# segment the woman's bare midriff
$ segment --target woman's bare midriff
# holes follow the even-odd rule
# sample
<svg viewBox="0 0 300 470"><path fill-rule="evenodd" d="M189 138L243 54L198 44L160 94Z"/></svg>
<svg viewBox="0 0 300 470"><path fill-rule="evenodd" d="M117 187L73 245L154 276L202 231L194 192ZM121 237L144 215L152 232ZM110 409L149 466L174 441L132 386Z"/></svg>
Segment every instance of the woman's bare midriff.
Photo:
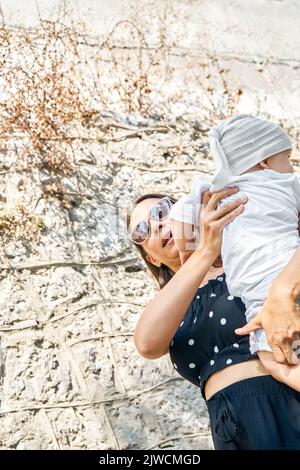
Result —
<svg viewBox="0 0 300 470"><path fill-rule="evenodd" d="M221 370L216 372L210 376L206 382L205 387L205 395L207 401L210 398L216 393L226 387L232 384L252 377L270 375L270 374L263 366L261 362L257 359L252 359L245 362L232 365L225 368Z"/></svg>

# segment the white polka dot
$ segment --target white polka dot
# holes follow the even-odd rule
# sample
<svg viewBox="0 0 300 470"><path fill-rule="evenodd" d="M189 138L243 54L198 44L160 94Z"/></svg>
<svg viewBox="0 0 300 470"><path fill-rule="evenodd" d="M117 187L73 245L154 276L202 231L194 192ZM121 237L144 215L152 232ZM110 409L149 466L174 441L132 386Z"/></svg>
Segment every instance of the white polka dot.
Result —
<svg viewBox="0 0 300 470"><path fill-rule="evenodd" d="M171 346L172 348L174 341L172 339Z"/></svg>
<svg viewBox="0 0 300 470"><path fill-rule="evenodd" d="M216 295L217 294L213 293L209 296L212 297L216 297Z"/></svg>
<svg viewBox="0 0 300 470"><path fill-rule="evenodd" d="M189 365L189 369L190 367L191 369L195 368L195 364L194 363L190 363Z"/></svg>
<svg viewBox="0 0 300 470"><path fill-rule="evenodd" d="M188 342L189 345L194 345L194 339L190 339Z"/></svg>
<svg viewBox="0 0 300 470"><path fill-rule="evenodd" d="M194 322L195 324L197 320L197 317L195 317Z"/></svg>
<svg viewBox="0 0 300 470"><path fill-rule="evenodd" d="M223 317L220 321L221 324L224 325L226 324L226 319L224 318Z"/></svg>
<svg viewBox="0 0 300 470"><path fill-rule="evenodd" d="M211 366L214 365L215 361L213 360L211 360L210 363Z"/></svg>
<svg viewBox="0 0 300 470"><path fill-rule="evenodd" d="M234 343L233 345L234 346L232 347L239 348L239 344L238 343Z"/></svg>
<svg viewBox="0 0 300 470"><path fill-rule="evenodd" d="M228 365L232 363L232 359L227 359L226 361L226 365L227 363Z"/></svg>
<svg viewBox="0 0 300 470"><path fill-rule="evenodd" d="M212 318L213 316L213 311L210 311L209 313L209 317Z"/></svg>
<svg viewBox="0 0 300 470"><path fill-rule="evenodd" d="M218 277L217 280L222 281L223 281L223 277Z"/></svg>
<svg viewBox="0 0 300 470"><path fill-rule="evenodd" d="M180 324L180 328L184 323L184 322L183 320Z"/></svg>
<svg viewBox="0 0 300 470"><path fill-rule="evenodd" d="M198 295L195 297L198 299L201 297Z"/></svg>
<svg viewBox="0 0 300 470"><path fill-rule="evenodd" d="M214 352L217 353L219 352L219 349L216 345L214 348Z"/></svg>
<svg viewBox="0 0 300 470"><path fill-rule="evenodd" d="M234 296L230 295L226 298L229 300L233 300L234 298Z"/></svg>
<svg viewBox="0 0 300 470"><path fill-rule="evenodd" d="M175 369L177 369L177 366L174 362L173 364Z"/></svg>
<svg viewBox="0 0 300 470"><path fill-rule="evenodd" d="M201 380L201 376L198 376L199 380Z"/></svg>

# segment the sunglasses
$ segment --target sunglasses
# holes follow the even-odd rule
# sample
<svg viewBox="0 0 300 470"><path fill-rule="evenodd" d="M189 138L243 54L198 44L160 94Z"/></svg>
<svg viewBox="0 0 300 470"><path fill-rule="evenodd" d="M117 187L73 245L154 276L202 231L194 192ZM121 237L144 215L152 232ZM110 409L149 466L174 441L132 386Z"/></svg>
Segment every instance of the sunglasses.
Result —
<svg viewBox="0 0 300 470"><path fill-rule="evenodd" d="M166 219L169 215L170 210L172 206L176 201L168 197L164 197L152 206L148 214L148 220L144 220L138 223L134 230L129 234L130 238L135 244L140 245L144 243L149 237L151 233L151 229L149 221L151 219L156 221L160 221Z"/></svg>

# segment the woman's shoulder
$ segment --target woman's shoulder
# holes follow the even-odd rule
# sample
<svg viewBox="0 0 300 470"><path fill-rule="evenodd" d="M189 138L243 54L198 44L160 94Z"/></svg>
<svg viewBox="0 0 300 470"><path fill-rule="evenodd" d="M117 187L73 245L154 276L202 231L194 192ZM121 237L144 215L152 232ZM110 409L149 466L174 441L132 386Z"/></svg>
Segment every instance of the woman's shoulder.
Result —
<svg viewBox="0 0 300 470"><path fill-rule="evenodd" d="M207 283L197 289L189 307L187 311L187 316L190 311L194 311L199 309L206 310L210 306L212 302L214 303L225 295L229 295L226 281L226 277L224 273L219 275L213 279L209 279Z"/></svg>

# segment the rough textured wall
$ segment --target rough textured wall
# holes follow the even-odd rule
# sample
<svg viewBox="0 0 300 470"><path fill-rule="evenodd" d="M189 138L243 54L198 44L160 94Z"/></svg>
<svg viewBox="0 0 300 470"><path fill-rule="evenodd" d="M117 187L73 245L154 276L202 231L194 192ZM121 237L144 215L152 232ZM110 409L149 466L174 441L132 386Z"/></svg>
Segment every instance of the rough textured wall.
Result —
<svg viewBox="0 0 300 470"><path fill-rule="evenodd" d="M1 247L0 297L0 375L0 448L5 449L212 449L207 413L198 389L179 377L167 356L153 361L141 358L134 348L133 331L140 313L154 293L153 283L126 237L124 221L126 209L137 195L156 190L179 196L189 190L192 177L199 171L210 172L214 169L207 150L207 128L216 119L238 111L258 112L284 124L290 131L296 146L299 126L299 38L296 33L300 15L298 2L223 0L169 1L163 13L159 1L142 1L144 18L134 2L115 2L84 0L68 9L61 2L38 1L40 18L48 18L50 7L59 7L62 22L74 17L86 21L84 26L73 23L72 27L81 31L76 40L80 45L80 73L89 83L80 85L83 90L80 100L87 99L90 112L86 123L81 114L62 124L65 134L50 134L48 128L34 134L26 128L12 127L10 137L14 144L8 148L1 140L0 166L1 204L12 209L21 200L31 212L42 219L44 228L37 241L30 245L23 239L4 238ZM26 168L15 163L23 141L53 141L54 137L72 141L72 164L75 170L60 179L67 203L57 193L44 191L54 174L46 156L49 149L56 155L58 147L33 147L38 158L31 160ZM34 5L14 1L2 3L5 24L9 31L38 28L38 15ZM296 147L294 158L295 164L299 169L299 154ZM116 23L126 19L131 21L114 28ZM106 37L113 29L115 36ZM59 174L60 159L55 175ZM137 32L136 24L143 32Z"/></svg>

